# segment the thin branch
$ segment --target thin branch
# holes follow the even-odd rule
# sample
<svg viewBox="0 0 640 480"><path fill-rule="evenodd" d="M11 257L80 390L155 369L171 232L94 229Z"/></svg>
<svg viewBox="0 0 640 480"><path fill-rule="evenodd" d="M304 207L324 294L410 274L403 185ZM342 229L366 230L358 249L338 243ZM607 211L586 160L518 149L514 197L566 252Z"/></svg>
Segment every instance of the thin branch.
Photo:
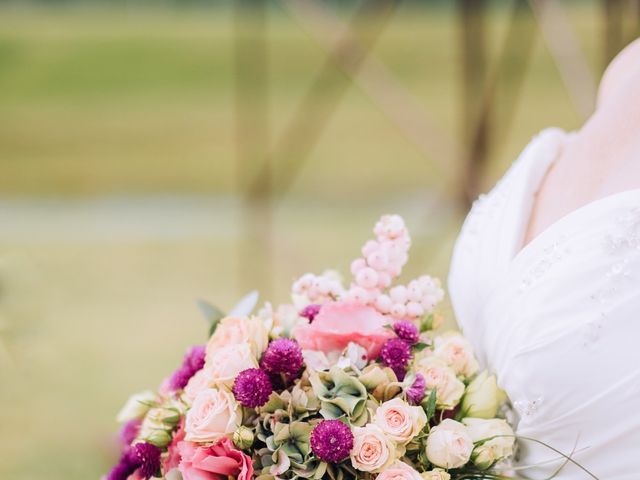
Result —
<svg viewBox="0 0 640 480"><path fill-rule="evenodd" d="M553 57L574 107L584 118L588 118L594 110L596 94L596 81L569 23L566 13L557 0L529 0L533 10L541 27L542 33L550 52Z"/></svg>

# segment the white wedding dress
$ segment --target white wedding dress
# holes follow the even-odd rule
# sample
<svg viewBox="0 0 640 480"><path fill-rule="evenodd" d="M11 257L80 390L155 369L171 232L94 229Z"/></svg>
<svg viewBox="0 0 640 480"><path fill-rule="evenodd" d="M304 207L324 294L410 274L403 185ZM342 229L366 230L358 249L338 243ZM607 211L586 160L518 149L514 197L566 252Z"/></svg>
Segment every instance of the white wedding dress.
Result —
<svg viewBox="0 0 640 480"><path fill-rule="evenodd" d="M640 480L640 189L625 191L592 202L560 219L522 248L535 194L569 134L550 128L535 138L492 191L476 202L465 222L454 251L449 280L449 289L455 313L464 333L470 338L483 365L497 374L501 386L507 393L517 414L517 434L542 441L568 454L602 480ZM517 472L528 478L538 479L550 476L562 463L557 454L540 445L522 441L517 465L533 467ZM559 480L580 480L592 477L569 463L555 478Z"/></svg>

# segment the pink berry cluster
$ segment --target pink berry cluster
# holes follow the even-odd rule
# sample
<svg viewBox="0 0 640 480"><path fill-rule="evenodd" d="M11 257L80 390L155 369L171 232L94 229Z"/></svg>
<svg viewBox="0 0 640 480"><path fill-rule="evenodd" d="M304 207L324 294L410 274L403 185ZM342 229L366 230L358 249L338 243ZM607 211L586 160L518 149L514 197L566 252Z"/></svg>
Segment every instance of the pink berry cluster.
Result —
<svg viewBox="0 0 640 480"><path fill-rule="evenodd" d="M352 261L351 270L353 277L353 282L347 294L348 299L367 304L374 304L381 291L390 287L392 281L400 275L408 259L408 253L411 243L409 233L402 218L397 215L388 215L383 217L375 224L374 231L377 239L366 242L362 249L362 257Z"/></svg>
<svg viewBox="0 0 640 480"><path fill-rule="evenodd" d="M344 289L339 279L335 278L330 274L316 275L308 273L302 276L293 284L292 291L293 295L300 296L306 299L305 304L321 304L327 301L334 301L342 297L344 293Z"/></svg>
<svg viewBox="0 0 640 480"><path fill-rule="evenodd" d="M411 244L410 236L402 218L397 215L388 215L381 218L374 228L376 239L368 241L362 249L363 257L355 260L350 267L354 278L348 294L349 299L373 306L381 313L392 317L396 320L415 320L432 312L437 303L442 300L444 293L438 281L428 276L423 276L410 282L406 287L401 285L390 288L393 280L399 276L408 259L408 251Z"/></svg>
<svg viewBox="0 0 640 480"><path fill-rule="evenodd" d="M415 320L432 313L435 307L444 298L444 292L438 280L426 275L413 280L406 286L401 285L391 288L387 294L382 293L377 296L374 306L380 313L387 314L398 320L406 319Z"/></svg>
<svg viewBox="0 0 640 480"><path fill-rule="evenodd" d="M353 278L350 288L345 292L340 281L327 273L319 276L307 273L293 284L293 294L304 299L304 305L313 304L321 304L327 301L345 300L352 301L371 306L384 315L388 315L395 320L416 320L433 312L436 305L443 299L444 293L438 280L428 276L422 276L405 285L392 286L393 280L399 277L408 259L408 254L411 243L411 239L402 217L395 215L385 215L377 222L374 228L375 239L367 241L362 249L362 256L351 263L351 271Z"/></svg>

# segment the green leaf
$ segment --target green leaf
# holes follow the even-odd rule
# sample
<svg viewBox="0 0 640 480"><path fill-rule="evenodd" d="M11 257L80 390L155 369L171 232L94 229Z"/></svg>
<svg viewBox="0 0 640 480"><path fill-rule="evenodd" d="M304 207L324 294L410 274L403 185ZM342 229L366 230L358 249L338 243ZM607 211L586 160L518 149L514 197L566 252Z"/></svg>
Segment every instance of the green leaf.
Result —
<svg viewBox="0 0 640 480"><path fill-rule="evenodd" d="M417 343L416 343L413 348L417 351L419 352L429 347L429 345L425 343L421 342Z"/></svg>
<svg viewBox="0 0 640 480"><path fill-rule="evenodd" d="M210 337L215 331L219 323L225 316L224 312L219 309L213 305L203 300L199 299L197 301L197 305L200 311L204 316L206 321L210 324L209 333Z"/></svg>
<svg viewBox="0 0 640 480"><path fill-rule="evenodd" d="M428 421L434 416L436 408L436 401L437 393L436 388L435 388L431 390L430 394L426 403L426 413Z"/></svg>
<svg viewBox="0 0 640 480"><path fill-rule="evenodd" d="M423 318L420 325L420 331L423 332L427 331L432 330L433 324L433 314L429 314L429 315Z"/></svg>

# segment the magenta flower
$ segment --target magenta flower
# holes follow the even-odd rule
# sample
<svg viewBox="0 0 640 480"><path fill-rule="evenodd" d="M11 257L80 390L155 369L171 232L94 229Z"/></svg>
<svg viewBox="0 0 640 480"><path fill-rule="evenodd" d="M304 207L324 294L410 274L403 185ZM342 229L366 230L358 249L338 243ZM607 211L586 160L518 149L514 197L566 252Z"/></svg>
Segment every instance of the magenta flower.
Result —
<svg viewBox="0 0 640 480"><path fill-rule="evenodd" d="M406 391L407 399L411 405L419 405L423 399L425 395L426 389L426 384L424 376L420 373L417 373L414 381L412 385Z"/></svg>
<svg viewBox="0 0 640 480"><path fill-rule="evenodd" d="M284 338L280 338L271 342L264 353L261 363L261 367L268 373L275 376L284 375L288 381L298 378L303 365L303 358L301 349L296 341Z"/></svg>
<svg viewBox="0 0 640 480"><path fill-rule="evenodd" d="M311 304L306 306L303 310L299 312L299 315L304 318L307 318L310 322L314 322L313 321L320 311L321 307L321 305L317 304Z"/></svg>
<svg viewBox="0 0 640 480"><path fill-rule="evenodd" d="M148 479L155 476L159 472L160 466L161 449L149 443L139 443L133 446L131 453L137 460L139 466L138 471L139 475L144 479Z"/></svg>
<svg viewBox="0 0 640 480"><path fill-rule="evenodd" d="M313 453L320 459L326 462L333 463L338 463L345 459L349 456L354 444L354 437L348 425L338 420L324 420L317 425L313 430L311 434L310 442Z"/></svg>
<svg viewBox="0 0 640 480"><path fill-rule="evenodd" d="M175 391L183 389L194 375L203 368L205 361L205 345L198 345L192 347L188 353L184 357L183 363L172 375L169 381L169 387L171 391Z"/></svg>
<svg viewBox="0 0 640 480"><path fill-rule="evenodd" d="M111 471L106 477L105 480L127 480L129 476L137 470L139 466L137 459L132 456L129 448L127 448L122 454L118 463Z"/></svg>
<svg viewBox="0 0 640 480"><path fill-rule="evenodd" d="M399 338L405 341L411 345L415 345L419 340L419 333L418 329L411 321L402 320L394 323L393 327L394 331Z"/></svg>
<svg viewBox="0 0 640 480"><path fill-rule="evenodd" d="M380 353L380 359L383 364L391 368L397 376L398 380L402 381L406 373L406 368L409 362L412 357L411 352L411 346L405 341L399 338L395 338L387 341L383 346Z"/></svg>
<svg viewBox="0 0 640 480"><path fill-rule="evenodd" d="M161 449L149 443L138 443L124 451L119 462L106 477L106 480L126 480L136 471L141 478L146 479L153 477L159 472L161 464Z"/></svg>
<svg viewBox="0 0 640 480"><path fill-rule="evenodd" d="M232 392L235 398L239 403L248 408L256 408L265 405L268 401L273 389L269 376L262 369L253 368L241 371L236 378L232 388Z"/></svg>
<svg viewBox="0 0 640 480"><path fill-rule="evenodd" d="M120 439L124 445L128 446L134 441L137 436L142 422L138 419L132 419L125 423L122 427L120 434Z"/></svg>

